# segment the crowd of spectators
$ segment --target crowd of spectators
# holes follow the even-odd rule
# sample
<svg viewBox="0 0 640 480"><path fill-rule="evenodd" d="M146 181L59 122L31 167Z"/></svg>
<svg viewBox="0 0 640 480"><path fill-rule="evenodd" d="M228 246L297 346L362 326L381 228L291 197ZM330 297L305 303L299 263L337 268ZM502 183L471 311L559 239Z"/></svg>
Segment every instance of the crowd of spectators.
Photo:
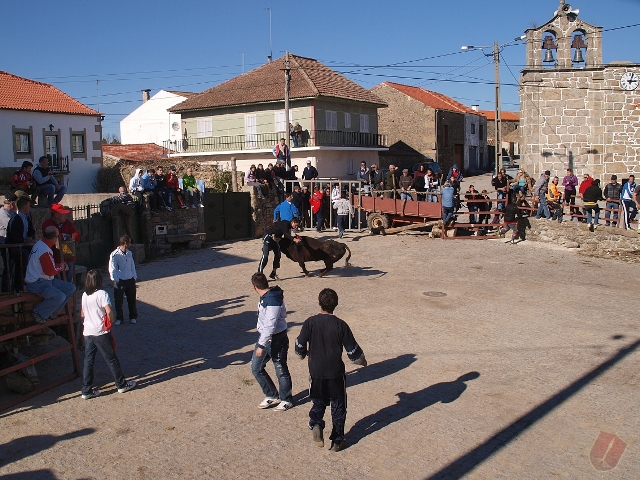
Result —
<svg viewBox="0 0 640 480"><path fill-rule="evenodd" d="M158 166L156 169L150 168L146 170L138 168L129 183L129 192L141 204L145 193L146 194L150 210L155 213L161 210L172 211L173 197L177 199L179 207L183 209L202 207L202 194L193 175L192 169L188 167L180 182L176 166L171 166L166 176L162 166Z"/></svg>

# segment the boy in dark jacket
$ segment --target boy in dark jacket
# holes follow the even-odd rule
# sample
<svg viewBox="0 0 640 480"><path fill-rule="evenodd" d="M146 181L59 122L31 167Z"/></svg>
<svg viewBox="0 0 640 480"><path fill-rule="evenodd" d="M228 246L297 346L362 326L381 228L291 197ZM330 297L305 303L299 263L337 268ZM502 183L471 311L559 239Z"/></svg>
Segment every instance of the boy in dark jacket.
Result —
<svg viewBox="0 0 640 480"><path fill-rule="evenodd" d="M330 451L337 452L345 448L344 431L347 403L345 366L342 360L342 348L346 350L348 358L355 364L366 366L367 363L363 352L357 343L347 323L332 314L338 303L338 295L333 289L322 289L319 295L320 314L308 318L304 323L295 344L295 352L302 360L309 353L308 367L311 376L309 394L313 404L309 414L310 418L309 427L312 431L314 443L319 447L324 447L323 431L325 424L323 418L326 406L331 405L332 427Z"/></svg>

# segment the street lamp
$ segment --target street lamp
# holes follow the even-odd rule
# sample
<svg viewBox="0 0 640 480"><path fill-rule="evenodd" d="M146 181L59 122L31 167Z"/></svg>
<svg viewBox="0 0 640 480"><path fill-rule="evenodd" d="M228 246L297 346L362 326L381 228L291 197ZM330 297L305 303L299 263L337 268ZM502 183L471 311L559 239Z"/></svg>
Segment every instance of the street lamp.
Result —
<svg viewBox="0 0 640 480"><path fill-rule="evenodd" d="M483 54L488 57L493 56L494 65L495 101L495 123L496 149L495 168L496 174L502 166L502 150L501 113L500 90L500 73L499 69L500 59L500 53L504 47L514 42L524 40L527 35L523 35L501 45L496 41L493 46L493 52L489 54ZM492 48L489 46L478 46L469 45L460 47L462 51L481 50Z"/></svg>

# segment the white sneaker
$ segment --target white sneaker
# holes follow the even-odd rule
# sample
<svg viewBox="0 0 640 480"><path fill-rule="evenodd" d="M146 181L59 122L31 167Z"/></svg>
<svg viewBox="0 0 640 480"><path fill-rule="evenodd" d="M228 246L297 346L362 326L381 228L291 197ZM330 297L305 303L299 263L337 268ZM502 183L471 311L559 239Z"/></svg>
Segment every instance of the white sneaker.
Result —
<svg viewBox="0 0 640 480"><path fill-rule="evenodd" d="M82 394L82 398L86 400L87 400L98 397L101 393L101 391L97 389L92 389L89 393L85 394Z"/></svg>
<svg viewBox="0 0 640 480"><path fill-rule="evenodd" d="M136 318L132 318L131 320L130 318L130 321L132 324L136 324L137 323L137 319Z"/></svg>
<svg viewBox="0 0 640 480"><path fill-rule="evenodd" d="M280 403L280 400L276 398L271 397L267 397L259 404L259 408L264 409L270 408Z"/></svg>
<svg viewBox="0 0 640 480"><path fill-rule="evenodd" d="M293 404L290 402L285 401L281 401L278 406L276 406L274 410L281 411L285 411L290 409L293 408Z"/></svg>
<svg viewBox="0 0 640 480"><path fill-rule="evenodd" d="M197 207L203 207L205 206L201 203L197 205L199 206Z"/></svg>
<svg viewBox="0 0 640 480"><path fill-rule="evenodd" d="M131 390L135 388L136 384L136 382L132 380L128 381L124 387L120 388L118 388L118 392L120 393L124 393Z"/></svg>
<svg viewBox="0 0 640 480"><path fill-rule="evenodd" d="M118 319L114 322L114 325L119 326L117 325L121 325L122 321Z"/></svg>

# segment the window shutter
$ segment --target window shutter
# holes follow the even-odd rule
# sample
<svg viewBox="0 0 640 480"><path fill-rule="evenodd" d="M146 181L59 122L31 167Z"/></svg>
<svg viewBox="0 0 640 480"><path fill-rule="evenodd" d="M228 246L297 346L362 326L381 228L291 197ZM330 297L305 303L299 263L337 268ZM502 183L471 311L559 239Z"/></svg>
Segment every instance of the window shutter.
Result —
<svg viewBox="0 0 640 480"><path fill-rule="evenodd" d="M345 129L350 129L351 127L351 114L346 112L344 114L344 119Z"/></svg>
<svg viewBox="0 0 640 480"><path fill-rule="evenodd" d="M204 137L212 137L212 118L206 118L204 119L197 119L197 136L201 138Z"/></svg>
<svg viewBox="0 0 640 480"><path fill-rule="evenodd" d="M257 148L258 139L257 136L257 123L255 114L246 114L245 117L245 140L246 148Z"/></svg>
<svg viewBox="0 0 640 480"><path fill-rule="evenodd" d="M362 115L361 113L360 118L360 132L365 133L369 133L369 116L367 115Z"/></svg>
<svg viewBox="0 0 640 480"><path fill-rule="evenodd" d="M287 125L285 121L285 114L284 110L282 111L278 111L274 112L274 117L275 131L278 132L286 132L287 130Z"/></svg>
<svg viewBox="0 0 640 480"><path fill-rule="evenodd" d="M337 112L327 110L326 113L326 129L329 130L333 131L337 130Z"/></svg>

